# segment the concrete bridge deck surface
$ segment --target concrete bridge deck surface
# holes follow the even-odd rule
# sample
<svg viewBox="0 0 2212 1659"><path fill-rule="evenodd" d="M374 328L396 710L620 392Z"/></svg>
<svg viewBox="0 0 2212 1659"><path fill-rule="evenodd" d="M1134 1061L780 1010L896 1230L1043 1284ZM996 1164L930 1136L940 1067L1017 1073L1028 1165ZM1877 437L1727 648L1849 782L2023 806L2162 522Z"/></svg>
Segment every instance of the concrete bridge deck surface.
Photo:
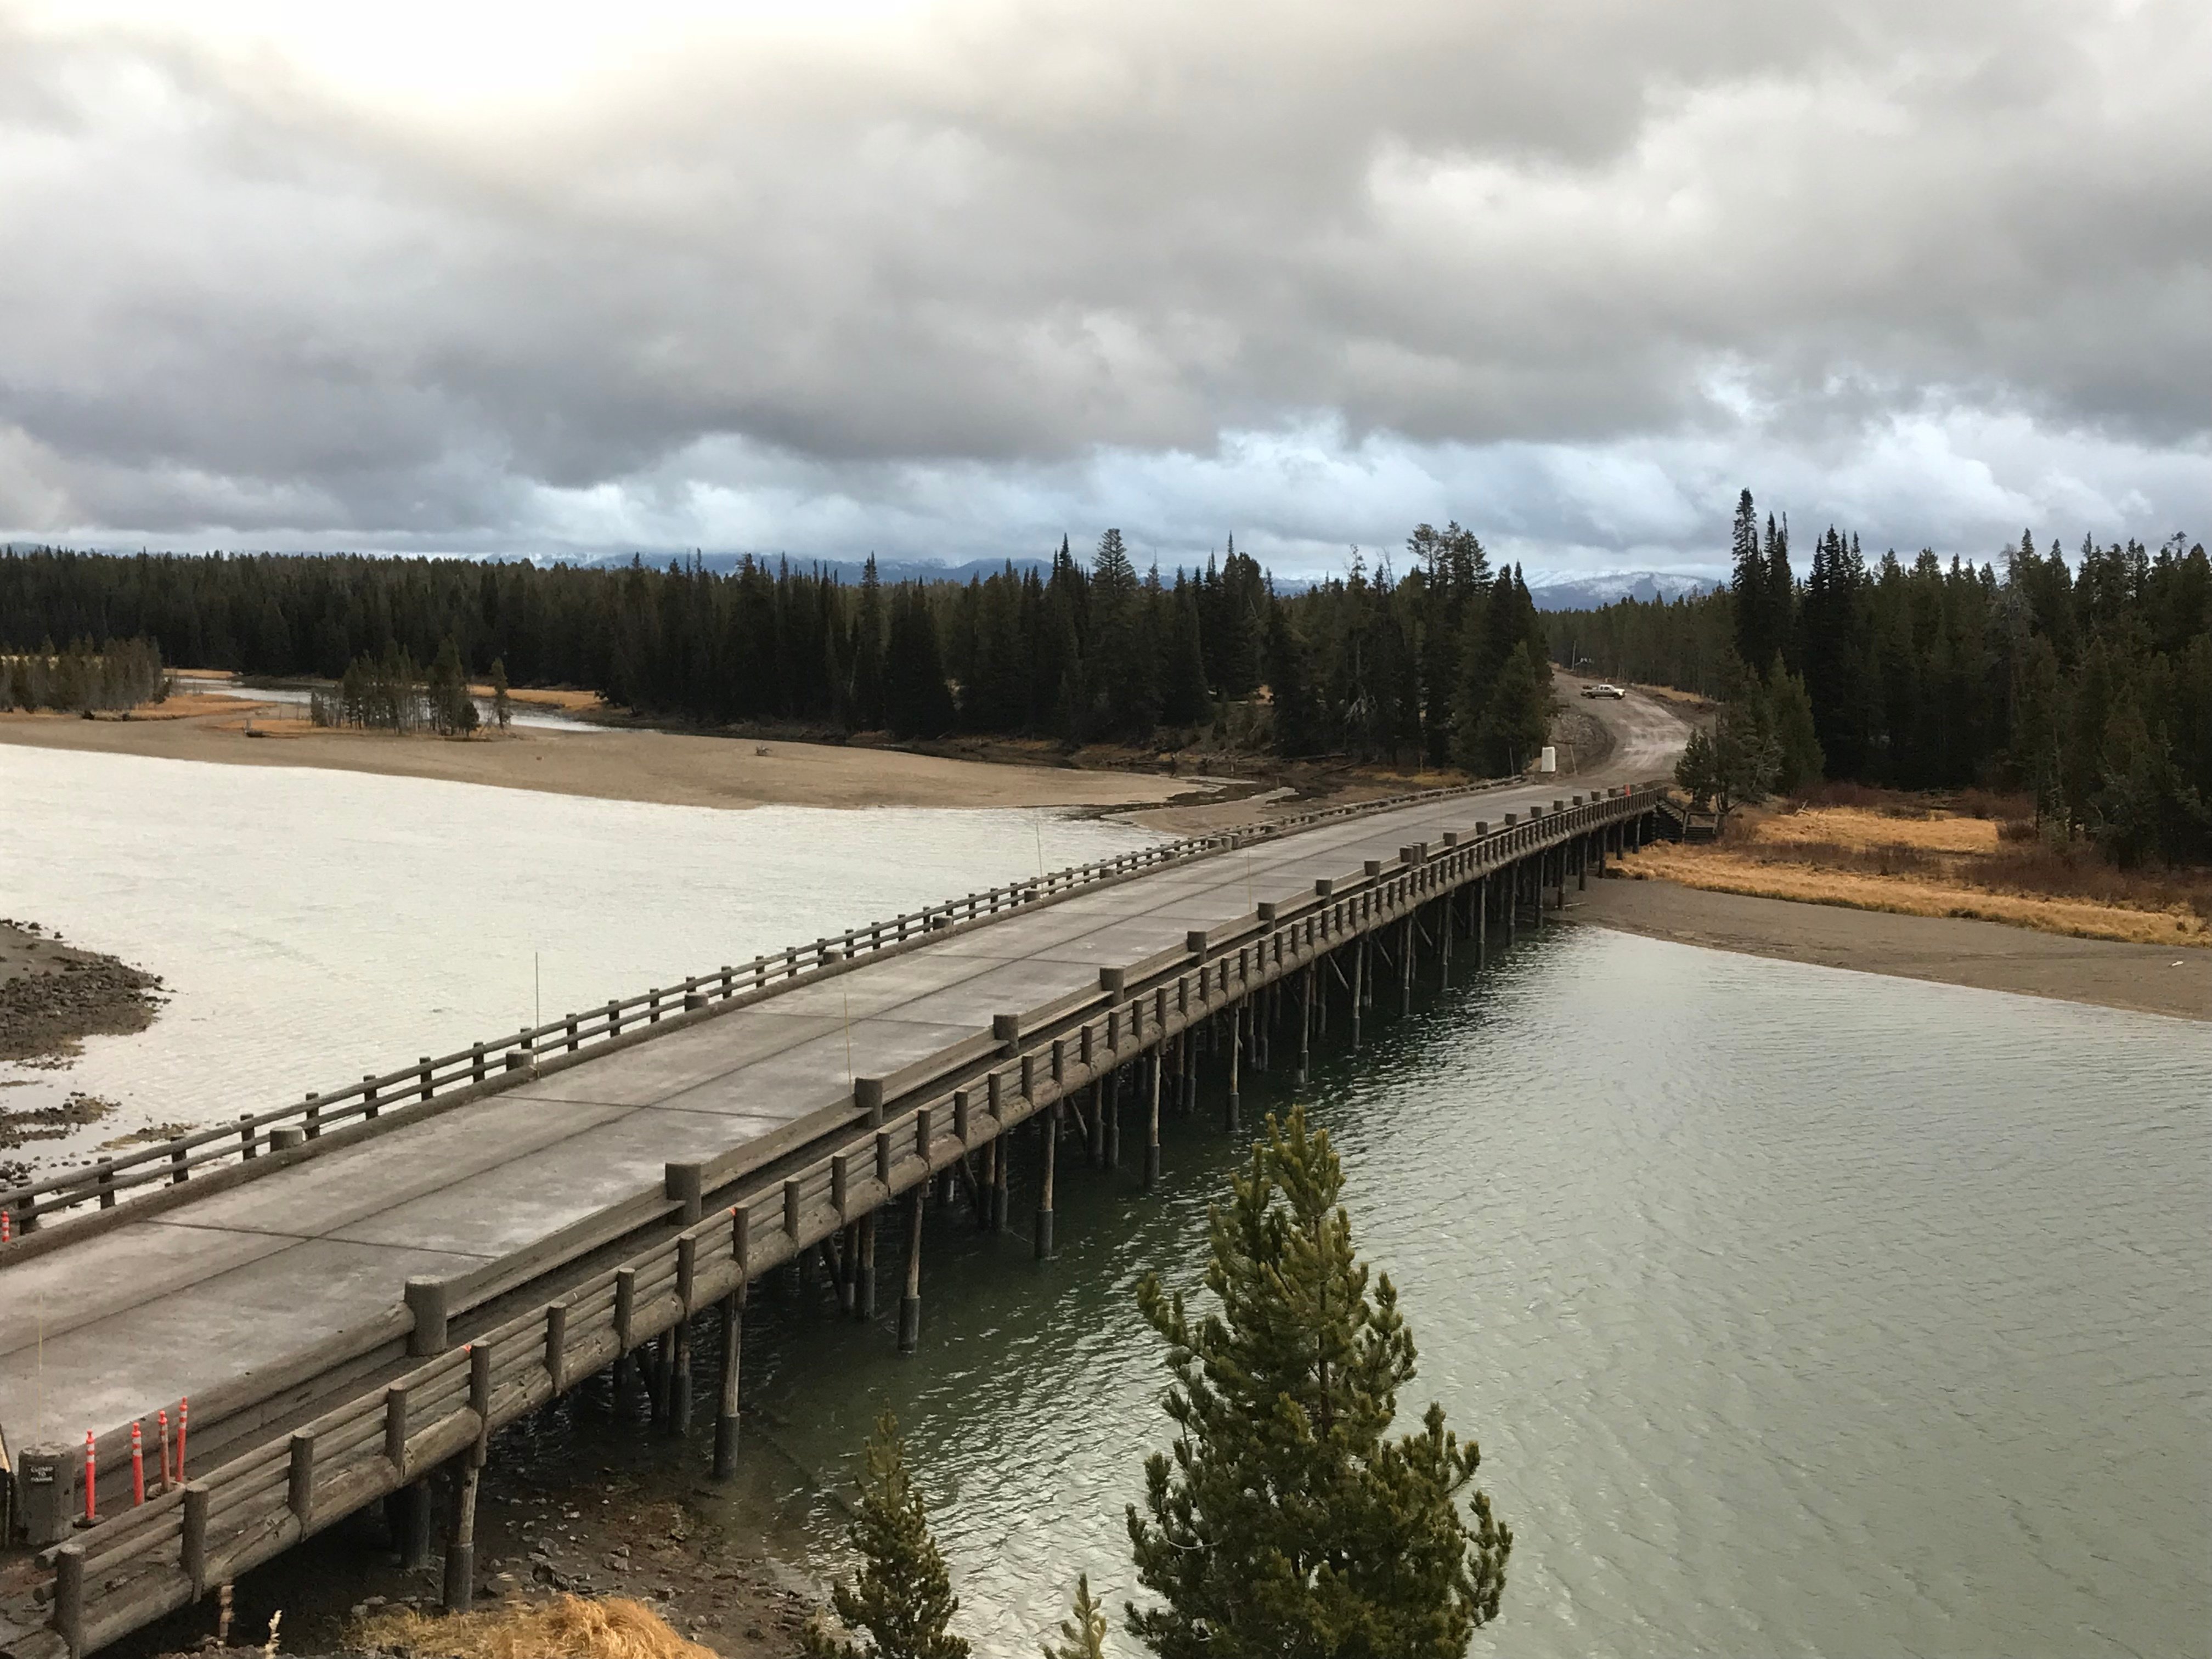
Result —
<svg viewBox="0 0 2212 1659"><path fill-rule="evenodd" d="M0 1271L0 1423L10 1446L61 1445L274 1364L393 1308L409 1276L453 1277L514 1253L659 1182L665 1164L723 1155L847 1097L853 1075L883 1075L990 1028L992 1017L1097 984L1097 971L1179 945L1188 933L1247 915L1256 901L1290 899L1410 843L1582 792L1651 778L1670 765L1684 728L1661 704L1634 697L1599 708L1617 740L1604 764L1583 773L1326 826L1085 893L598 1057L453 1112L327 1154Z"/></svg>

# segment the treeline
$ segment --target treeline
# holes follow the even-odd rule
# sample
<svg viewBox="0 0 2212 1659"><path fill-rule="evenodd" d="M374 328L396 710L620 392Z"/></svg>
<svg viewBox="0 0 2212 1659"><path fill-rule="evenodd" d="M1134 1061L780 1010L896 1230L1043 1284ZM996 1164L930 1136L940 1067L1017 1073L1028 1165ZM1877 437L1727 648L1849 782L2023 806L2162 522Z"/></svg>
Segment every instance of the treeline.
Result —
<svg viewBox="0 0 2212 1659"><path fill-rule="evenodd" d="M1908 563L1892 551L1869 562L1856 539L1830 527L1818 540L1805 578L1794 576L1787 525L1759 520L1748 490L1736 508L1729 589L1670 603L1623 602L1593 611L1554 613L1547 624L1554 653L1612 677L1676 686L1745 707L1777 737L1785 721L1799 727L1797 770L1909 790L1984 786L2030 791L2048 824L2095 839L2118 863L2212 858L2212 568L2203 549L2176 535L2154 554L2136 541L2101 546L2086 538L2070 567L2055 538L2039 550L2031 533L2005 555L2002 568L1922 551Z"/></svg>
<svg viewBox="0 0 2212 1659"><path fill-rule="evenodd" d="M0 657L0 711L50 709L70 713L130 708L165 698L168 684L158 645L143 639L109 639L96 650L89 638L78 637L66 648L57 652L49 636L31 650L11 640L1 647L15 653Z"/></svg>
<svg viewBox="0 0 2212 1659"><path fill-rule="evenodd" d="M585 685L653 717L932 738L956 732L1140 744L1205 732L1293 755L1466 766L1486 774L1518 769L1542 741L1549 712L1549 665L1540 623L1517 571L1492 572L1479 540L1457 526L1419 527L1409 541L1410 568L1402 579L1356 560L1348 576L1284 595L1254 560L1234 549L1197 572L1138 572L1118 531L1108 531L1087 562L1063 544L1043 570L1014 568L965 583L881 585L871 561L858 585L816 571L748 559L726 574L691 562L610 568L344 556L100 556L53 550L0 555L0 647L17 635L70 629L148 637L173 661L254 675L355 678L362 696L337 695L338 719L405 721L407 697L375 690L452 648L466 674L502 661L518 684Z"/></svg>

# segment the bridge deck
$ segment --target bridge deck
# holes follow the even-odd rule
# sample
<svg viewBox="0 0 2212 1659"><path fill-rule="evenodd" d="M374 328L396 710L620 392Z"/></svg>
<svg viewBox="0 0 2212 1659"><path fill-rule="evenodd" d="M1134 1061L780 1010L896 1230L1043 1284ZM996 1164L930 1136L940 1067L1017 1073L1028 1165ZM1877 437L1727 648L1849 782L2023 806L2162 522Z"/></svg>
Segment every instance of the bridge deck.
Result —
<svg viewBox="0 0 2212 1659"><path fill-rule="evenodd" d="M157 1406L258 1371L392 1309L409 1276L453 1277L524 1249L659 1181L667 1162L709 1158L769 1136L848 1096L853 1076L882 1075L990 1028L992 1016L1097 984L1097 970L1178 945L1188 933L1248 915L1255 901L1289 899L1412 842L1662 769L1680 738L1673 716L1639 700L1604 710L1620 740L1604 767L1564 778L1326 826L1074 896L593 1058L480 1101L15 1265L0 1275L0 1418L12 1446L71 1443Z"/></svg>

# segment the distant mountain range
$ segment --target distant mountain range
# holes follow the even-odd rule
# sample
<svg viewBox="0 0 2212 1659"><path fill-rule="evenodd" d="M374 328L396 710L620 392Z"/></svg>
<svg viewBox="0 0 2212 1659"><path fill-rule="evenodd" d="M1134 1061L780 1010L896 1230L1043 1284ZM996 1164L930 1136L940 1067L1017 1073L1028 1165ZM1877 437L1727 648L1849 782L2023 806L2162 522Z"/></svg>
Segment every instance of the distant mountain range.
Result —
<svg viewBox="0 0 2212 1659"><path fill-rule="evenodd" d="M1711 591L1723 585L1711 579L1679 573L1642 571L1607 573L1584 577L1542 580L1530 584L1531 598L1540 611L1593 609L1631 597L1640 601L1672 600Z"/></svg>
<svg viewBox="0 0 2212 1659"><path fill-rule="evenodd" d="M1539 611L1591 609L1631 596L1640 600L1672 599L1707 591L1721 584L1707 578L1678 573L1647 571L1610 572L1583 577L1547 579L1531 584L1531 595ZM1008 562L1001 559L978 559L955 565L925 560L878 560L878 578L886 584L910 580L966 582L972 577L996 574ZM859 561L792 557L793 569L823 569L846 584L856 584L861 578L864 564ZM734 552L702 555L699 561L708 571L726 572L737 567L744 556ZM1285 595L1302 592L1314 584L1310 577L1276 577L1276 591ZM1012 560L1015 570L1049 573L1048 560L1030 557ZM593 562L605 567L629 563L629 556L610 556ZM755 555L772 568L781 555ZM664 556L645 562L664 566L671 560Z"/></svg>

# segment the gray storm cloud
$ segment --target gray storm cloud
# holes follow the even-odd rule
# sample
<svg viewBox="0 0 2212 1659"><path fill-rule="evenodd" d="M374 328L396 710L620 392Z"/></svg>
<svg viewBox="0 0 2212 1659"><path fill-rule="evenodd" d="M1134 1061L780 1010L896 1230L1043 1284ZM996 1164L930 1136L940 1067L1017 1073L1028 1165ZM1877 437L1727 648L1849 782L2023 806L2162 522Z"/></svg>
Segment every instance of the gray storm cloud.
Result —
<svg viewBox="0 0 2212 1659"><path fill-rule="evenodd" d="M1461 3L1391 7L955 5L866 31L704 31L628 57L557 100L413 106L348 91L283 54L144 27L68 28L0 14L0 524L20 536L206 544L548 550L696 545L973 557L1121 523L1169 557L1233 533L1295 569L1455 514L1539 565L1709 564L1737 487L1883 540L1984 553L2020 528L2152 537L2212 520L2212 22L2202 4Z"/></svg>

